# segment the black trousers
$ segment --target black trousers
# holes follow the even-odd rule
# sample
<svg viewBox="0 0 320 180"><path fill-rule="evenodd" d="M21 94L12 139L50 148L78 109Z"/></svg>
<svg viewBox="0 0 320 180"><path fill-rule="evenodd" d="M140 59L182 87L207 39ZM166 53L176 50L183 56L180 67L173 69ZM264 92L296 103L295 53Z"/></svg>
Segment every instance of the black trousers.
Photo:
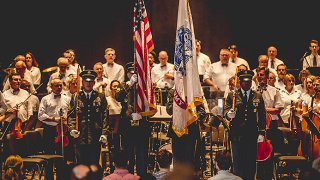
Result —
<svg viewBox="0 0 320 180"><path fill-rule="evenodd" d="M45 124L42 125L44 129L43 132L44 144L43 142L44 148L44 152L47 154L57 154L61 155L62 154L62 150L61 143L56 144L55 142L55 138L57 135L56 127ZM46 172L45 179L48 180L52 180L54 179L53 172L53 166L55 163L56 171L56 176L57 180L61 180L66 179L66 174L68 174L68 173L64 171L65 164L63 159L58 159L54 161L56 162L48 162L48 164L46 168Z"/></svg>

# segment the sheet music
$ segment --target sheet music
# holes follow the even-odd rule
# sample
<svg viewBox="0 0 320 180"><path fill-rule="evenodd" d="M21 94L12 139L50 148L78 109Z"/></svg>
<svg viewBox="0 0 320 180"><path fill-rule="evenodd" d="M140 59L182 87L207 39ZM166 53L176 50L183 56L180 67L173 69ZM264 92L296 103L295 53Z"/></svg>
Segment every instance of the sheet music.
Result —
<svg viewBox="0 0 320 180"><path fill-rule="evenodd" d="M157 105L157 112L153 117L152 115L151 119L171 119L172 117L172 115L169 115L166 110L166 106L163 106Z"/></svg>

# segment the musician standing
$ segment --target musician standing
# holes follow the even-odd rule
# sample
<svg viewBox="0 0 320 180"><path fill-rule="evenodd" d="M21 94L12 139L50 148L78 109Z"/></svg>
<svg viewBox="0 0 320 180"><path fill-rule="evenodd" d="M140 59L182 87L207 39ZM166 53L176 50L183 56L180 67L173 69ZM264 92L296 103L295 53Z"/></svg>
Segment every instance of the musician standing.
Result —
<svg viewBox="0 0 320 180"><path fill-rule="evenodd" d="M38 119L43 123L42 127L44 128L43 132L44 144L44 149L45 153L50 154L62 154L62 147L60 143L55 143L55 138L58 136L57 127L61 125L61 121L66 124L66 121L70 99L67 95L61 93L63 84L62 80L59 78L53 78L50 82L50 86L52 90L51 93L43 97L40 102L38 114ZM57 179L63 179L63 172L62 174L63 166L61 160L56 160L56 171ZM48 168L51 170L46 171L46 178L53 179L52 168L52 163L49 163Z"/></svg>
<svg viewBox="0 0 320 180"><path fill-rule="evenodd" d="M166 87L171 89L173 86L174 85L173 76L174 65L168 62L168 55L166 51L160 51L158 57L160 63L154 66L151 71L151 77L154 84L155 82L155 87L162 88L162 89Z"/></svg>
<svg viewBox="0 0 320 180"><path fill-rule="evenodd" d="M233 162L233 172L237 175L244 179L248 180L252 180L255 178L256 166L257 146L257 142L258 134L259 130L263 131L265 129L265 125L266 115L264 101L262 97L261 93L251 89L252 82L252 78L254 74L253 71L248 70L246 71L240 71L237 75L240 81L240 89L234 91L229 93L227 97L225 107L227 119L231 120L230 121L230 131L229 136L231 143Z"/></svg>
<svg viewBox="0 0 320 180"><path fill-rule="evenodd" d="M9 79L10 89L4 91L3 95L6 105L7 103L8 108L6 112L6 122L9 122L16 118L20 119L22 122L22 128L23 128L26 122L33 113L33 110L29 100L27 98L29 97L29 93L27 91L20 88L21 82L22 80L20 74L16 73L12 73L14 74L9 75Z"/></svg>
<svg viewBox="0 0 320 180"><path fill-rule="evenodd" d="M262 97L263 97L266 109L266 112L270 114L272 119L271 120L271 124L273 124L273 123L277 125L279 120L280 120L280 113L284 106L279 90L267 84L267 81L269 77L269 68L263 67L258 67L256 70L257 74L257 78L258 84L257 91L261 91L259 92L262 93Z"/></svg>
<svg viewBox="0 0 320 180"><path fill-rule="evenodd" d="M100 155L101 145L99 141L106 143L108 138L106 137L107 131L107 122L108 112L107 107L108 107L106 99L104 94L98 92L93 90L97 73L92 70L85 70L80 73L82 80L82 90L79 94L79 97L76 97L76 93L72 95L72 99L70 104L73 109L75 113L72 113L70 118L69 125L72 129L70 133L75 139L76 147L76 158L78 163L89 164L99 164L99 159ZM76 113L78 114L78 119L76 119Z"/></svg>
<svg viewBox="0 0 320 180"><path fill-rule="evenodd" d="M66 80L69 74L68 75L67 69L69 65L69 62L67 58L61 57L59 59L58 57L57 63L58 67L58 71L50 75L49 81L48 81L47 85L47 89L48 93L51 93L52 90L51 85L51 80L57 78L61 79L63 84L63 86L62 93L67 94L68 89L67 87Z"/></svg>
<svg viewBox="0 0 320 180"><path fill-rule="evenodd" d="M278 128L278 124L282 124L282 120L280 117L280 113L284 106L279 90L267 84L269 73L270 68L264 67L256 68L258 87L257 85L257 90L261 93L264 101L267 115L267 124L266 126L268 139L270 140L273 147L273 152L283 152L284 145L283 143L282 132ZM273 156L271 153L269 158L263 161L260 161L257 165L257 178L259 179L263 177L266 179L272 179L273 169Z"/></svg>
<svg viewBox="0 0 320 180"><path fill-rule="evenodd" d="M318 52L320 48L319 49L319 44L317 40L311 40L309 43L309 45L310 55L309 55L305 57L304 56L302 68L305 69L307 69L309 67L319 67L320 65L320 57L318 53Z"/></svg>

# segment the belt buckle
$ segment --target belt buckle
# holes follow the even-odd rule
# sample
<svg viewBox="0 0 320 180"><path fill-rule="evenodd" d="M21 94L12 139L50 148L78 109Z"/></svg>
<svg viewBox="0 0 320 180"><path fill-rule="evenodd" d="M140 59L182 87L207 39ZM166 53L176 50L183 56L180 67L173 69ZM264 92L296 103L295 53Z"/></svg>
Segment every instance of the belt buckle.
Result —
<svg viewBox="0 0 320 180"><path fill-rule="evenodd" d="M131 126L135 126L135 127L139 126L140 122L140 120L130 120Z"/></svg>

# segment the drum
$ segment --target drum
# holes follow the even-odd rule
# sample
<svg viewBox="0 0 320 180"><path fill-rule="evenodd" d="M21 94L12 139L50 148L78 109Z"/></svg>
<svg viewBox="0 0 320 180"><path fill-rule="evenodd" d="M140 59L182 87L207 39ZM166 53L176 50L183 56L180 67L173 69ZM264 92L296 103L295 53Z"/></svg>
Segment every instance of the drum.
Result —
<svg viewBox="0 0 320 180"><path fill-rule="evenodd" d="M166 141L170 139L167 136L168 131L169 127L169 122L155 122L152 126L152 138L159 139L157 140Z"/></svg>
<svg viewBox="0 0 320 180"><path fill-rule="evenodd" d="M153 122L152 127L151 135L149 139L149 151L153 154L155 154L158 149L164 144L170 141L170 139L167 135L169 127L169 122Z"/></svg>
<svg viewBox="0 0 320 180"><path fill-rule="evenodd" d="M166 106L167 102L168 102L167 98L168 94L168 91L171 89L165 88L155 88L154 92L155 94L156 103L157 105Z"/></svg>

